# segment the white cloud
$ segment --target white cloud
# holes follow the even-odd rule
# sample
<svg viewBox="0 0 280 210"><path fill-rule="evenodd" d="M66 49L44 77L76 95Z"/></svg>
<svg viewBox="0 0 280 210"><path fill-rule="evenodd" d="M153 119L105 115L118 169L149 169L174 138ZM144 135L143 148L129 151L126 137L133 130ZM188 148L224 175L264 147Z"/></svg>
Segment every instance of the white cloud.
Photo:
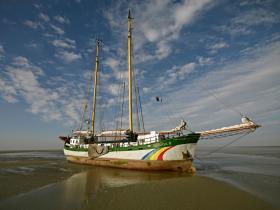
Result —
<svg viewBox="0 0 280 210"><path fill-rule="evenodd" d="M155 129L162 128L163 125L158 123L168 119L160 113L169 113L171 121L170 124L176 125L180 118L180 115L187 119L193 130L208 129L238 123L240 116L233 110L237 110L247 115L257 122L263 125L270 125L272 121L274 125L279 123L280 105L280 87L279 83L280 73L279 69L280 63L279 59L280 53L280 41L276 41L269 43L265 43L260 46L255 46L243 57L226 64L222 67L210 72L206 72L197 79L193 80L188 83L181 83L180 88L163 95L168 102L168 106L161 105L161 109L153 103L144 105L144 110L149 110L146 115L147 125L151 126ZM271 136L279 136L274 128L269 126L265 128L270 130ZM215 93L219 100L216 100L211 93ZM263 128L258 132L263 132Z"/></svg>
<svg viewBox="0 0 280 210"><path fill-rule="evenodd" d="M38 9L42 7L42 5L37 3L34 3L33 6Z"/></svg>
<svg viewBox="0 0 280 210"><path fill-rule="evenodd" d="M226 42L222 41L220 42L218 42L213 44L209 46L208 45L208 49L212 50L209 52L213 54L219 52L217 51L224 48L228 48L229 46Z"/></svg>
<svg viewBox="0 0 280 210"><path fill-rule="evenodd" d="M209 65L213 63L213 59L208 57L206 58L207 57L198 56L197 58L199 65L205 66L203 65Z"/></svg>
<svg viewBox="0 0 280 210"><path fill-rule="evenodd" d="M2 60L2 59L5 55L5 51L3 46L1 44L0 46L0 60Z"/></svg>
<svg viewBox="0 0 280 210"><path fill-rule="evenodd" d="M58 117L58 115L55 107L52 100L57 100L58 96L56 92L52 91L42 88L38 81L36 74L34 74L33 70L27 68L25 69L18 66L17 67L7 66L6 69L9 81L9 85L10 89L5 91L11 95L5 94L9 97L3 98L10 102L17 102L16 96L17 97L21 96L30 106L29 111L34 114L41 114L45 120L52 120L55 115L51 113L56 113ZM35 68L39 68L40 67L32 66ZM55 120L59 119L56 116Z"/></svg>
<svg viewBox="0 0 280 210"><path fill-rule="evenodd" d="M189 74L195 70L196 64L193 62L189 63L187 63L181 66L174 66L170 69L165 72L162 76L158 78L157 82L155 85L156 87L168 89L169 86L173 85L177 82L184 80L188 74Z"/></svg>
<svg viewBox="0 0 280 210"><path fill-rule="evenodd" d="M70 24L70 20L68 18L57 15L57 16L54 17L54 19L58 22L62 24Z"/></svg>
<svg viewBox="0 0 280 210"><path fill-rule="evenodd" d="M28 47L33 48L38 48L40 46L36 43L32 42L25 45Z"/></svg>
<svg viewBox="0 0 280 210"><path fill-rule="evenodd" d="M217 29L223 32L230 34L231 36L235 36L246 35L253 33L253 31L249 28L243 25L236 25L233 24L229 25L224 25L217 27Z"/></svg>
<svg viewBox="0 0 280 210"><path fill-rule="evenodd" d="M227 43L223 42L219 42L214 44L210 46L209 45L209 49L216 50L229 47L229 45Z"/></svg>
<svg viewBox="0 0 280 210"><path fill-rule="evenodd" d="M80 107L81 106L80 102L74 100L72 101L71 102L71 103L66 104L64 108L65 108L65 114L71 119L75 122L79 122L80 120L80 115L78 111L77 112L77 107Z"/></svg>
<svg viewBox="0 0 280 210"><path fill-rule="evenodd" d="M118 96L119 92L120 85L116 84L110 84L107 86L107 90L111 95L115 96Z"/></svg>
<svg viewBox="0 0 280 210"><path fill-rule="evenodd" d="M143 92L145 93L149 93L151 90L151 88L147 87L143 87Z"/></svg>
<svg viewBox="0 0 280 210"><path fill-rule="evenodd" d="M40 116L45 121L51 121L56 120L67 122L67 124L72 125L77 124L80 120L81 101L84 97L85 94L83 90L85 85L82 83L80 84L76 82L74 83L63 81L63 78L53 78L54 83L53 87L48 87L39 81L45 81L46 79L42 80L38 79L44 74L37 74L36 71L41 68L31 63L27 58L21 56L17 56L10 65L6 65L3 72L0 72L0 96L9 103L15 103L21 101L23 101L29 105L28 111L35 115Z"/></svg>
<svg viewBox="0 0 280 210"><path fill-rule="evenodd" d="M269 10L263 8L259 8L257 9L245 10L232 19L228 25L224 25L217 27L217 29L230 34L232 36L236 36L245 35L249 34L254 33L254 27L257 26L263 25L264 26L269 26L273 24L279 23L280 19L279 15Z"/></svg>
<svg viewBox="0 0 280 210"><path fill-rule="evenodd" d="M81 59L82 56L78 53L71 52L65 51L59 51L55 56L61 59L62 60L66 63L70 63L78 60Z"/></svg>
<svg viewBox="0 0 280 210"><path fill-rule="evenodd" d="M117 70L117 67L118 69L120 64L119 60L117 60L113 58L107 58L104 62L104 64L110 67L111 69L116 70Z"/></svg>
<svg viewBox="0 0 280 210"><path fill-rule="evenodd" d="M166 57L170 54L172 48L171 43L174 40L178 39L181 29L185 26L192 23L197 16L210 2L210 0L194 1L190 0L186 0L181 3L173 4L171 6L171 1L163 1L149 2L146 6L146 10L142 11L137 11L139 16L141 14L141 19L144 19L144 17L149 17L149 21L142 22L138 23L137 28L140 28L136 31L143 34L145 38L151 42L155 42L157 48L155 54L158 59L162 59Z"/></svg>
<svg viewBox="0 0 280 210"><path fill-rule="evenodd" d="M44 74L43 70L39 67L33 64L25 57L21 56L18 56L13 59L12 65L18 67L22 69L28 69L32 71L35 75L44 75Z"/></svg>
<svg viewBox="0 0 280 210"><path fill-rule="evenodd" d="M211 0L185 0L181 2L176 2L169 0L163 0L161 1L146 1L140 5L141 4L135 4L131 7L133 8L132 15L136 19L133 22L133 27L135 31L134 36L135 41L134 48L136 56L140 56L142 61L156 59L165 59L172 51L172 42L178 39L181 31L183 27L193 23L195 20L203 10L207 9L211 2ZM123 28L119 26L125 25L125 21L122 9L120 9L122 5L119 3L105 13L105 16L108 20L112 29L120 33L123 33ZM154 48L149 48L148 52L143 46L147 44L152 44ZM150 21L142 21L147 19Z"/></svg>
<svg viewBox="0 0 280 210"><path fill-rule="evenodd" d="M54 31L56 33L60 35L63 35L65 33L64 30L59 27L52 24L50 24L50 26Z"/></svg>
<svg viewBox="0 0 280 210"><path fill-rule="evenodd" d="M76 48L76 44L75 40L72 40L67 38L65 39L57 39L52 41L52 45L59 48L73 49Z"/></svg>
<svg viewBox="0 0 280 210"><path fill-rule="evenodd" d="M24 23L24 25L25 25L33 29L37 29L39 25L38 23L30 20L26 20Z"/></svg>
<svg viewBox="0 0 280 210"><path fill-rule="evenodd" d="M29 66L29 62L28 59L22 56L17 56L19 57L15 57L13 63L14 65L24 67L28 67Z"/></svg>
<svg viewBox="0 0 280 210"><path fill-rule="evenodd" d="M6 82L0 78L0 94L1 94L3 99L6 101L10 103L16 103L18 101L15 96L17 95L17 92L15 88L11 85L7 84L7 82Z"/></svg>
<svg viewBox="0 0 280 210"><path fill-rule="evenodd" d="M271 11L260 8L258 9L254 9L250 10L247 12L243 13L232 20L233 24L240 24L250 26L254 26L266 24L271 24L278 23L280 19L279 20L279 15L272 12Z"/></svg>
<svg viewBox="0 0 280 210"><path fill-rule="evenodd" d="M41 13L40 13L38 17L42 20L46 22L49 22L50 19L48 15Z"/></svg>

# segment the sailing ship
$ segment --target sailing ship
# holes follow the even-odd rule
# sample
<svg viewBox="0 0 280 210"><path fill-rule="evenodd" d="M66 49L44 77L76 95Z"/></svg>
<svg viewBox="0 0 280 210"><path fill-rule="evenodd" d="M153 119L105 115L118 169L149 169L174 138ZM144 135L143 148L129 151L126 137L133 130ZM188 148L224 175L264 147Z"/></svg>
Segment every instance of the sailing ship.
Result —
<svg viewBox="0 0 280 210"><path fill-rule="evenodd" d="M196 172L192 163L194 158L196 146L199 139L207 138L212 135L218 137L228 133L235 134L245 132L249 133L254 131L260 126L255 123L246 117L242 117L242 123L235 125L207 131L193 132L189 131L188 126L183 119L180 125L173 129L165 131L136 132L133 128L132 84L133 80L132 57L132 20L130 10L128 16L128 86L129 128L125 130L111 130L100 132L95 131L96 95L99 67L99 55L100 41L96 40L96 53L94 77L94 85L93 104L91 129L74 131L70 137L60 136L61 139L65 141L64 148L64 153L68 161L74 163L121 168L129 169L150 170L163 170L184 171L192 174Z"/></svg>

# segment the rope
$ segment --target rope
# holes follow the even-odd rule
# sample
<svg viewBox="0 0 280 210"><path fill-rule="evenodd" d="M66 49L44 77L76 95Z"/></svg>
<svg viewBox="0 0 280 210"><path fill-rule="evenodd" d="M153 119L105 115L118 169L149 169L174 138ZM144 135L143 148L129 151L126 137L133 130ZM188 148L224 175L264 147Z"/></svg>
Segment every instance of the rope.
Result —
<svg viewBox="0 0 280 210"><path fill-rule="evenodd" d="M167 102L165 103L167 106L167 111L164 113L167 115L169 122L169 124L172 124L172 120L169 114L170 114L169 111L169 107ZM162 105L162 100L161 93L160 95L156 97L157 101L161 103Z"/></svg>
<svg viewBox="0 0 280 210"><path fill-rule="evenodd" d="M92 76L91 74L90 80L87 81L87 85L86 94L83 106L81 113L81 121L80 130L82 130L86 115L88 102L90 94L90 81L92 80Z"/></svg>
<svg viewBox="0 0 280 210"><path fill-rule="evenodd" d="M122 82L121 84L122 78L122 74L120 71L120 83L118 87L117 99L117 103L120 108L121 108L121 98L120 94L121 96ZM119 126L119 122L118 118L120 117L121 113L120 114L121 110L117 110L119 111L116 111L115 118L116 130L118 130Z"/></svg>
<svg viewBox="0 0 280 210"><path fill-rule="evenodd" d="M137 87L137 89L139 100L140 107L141 119L143 131L145 132L144 119L143 117L142 106L140 95L139 91L139 87Z"/></svg>
<svg viewBox="0 0 280 210"><path fill-rule="evenodd" d="M134 68L132 68L132 72L133 80L134 89L135 99L136 110L137 126L139 132L140 130L140 122L139 117L138 98L137 92L136 81L136 77L134 73Z"/></svg>
<svg viewBox="0 0 280 210"><path fill-rule="evenodd" d="M132 80L134 88L135 102L136 110L136 112L137 126L139 132L141 128L140 126L139 111L138 104L137 89L137 82L136 75L134 71L133 62L134 58L134 54L132 53L131 67L132 69L131 68L132 74ZM131 50L133 53L133 42L131 42Z"/></svg>
<svg viewBox="0 0 280 210"><path fill-rule="evenodd" d="M120 127L120 129L122 129L122 125L123 111L124 104L125 90L125 81L123 84L123 95L122 99L121 112Z"/></svg>
<svg viewBox="0 0 280 210"><path fill-rule="evenodd" d="M201 157L207 157L211 155L211 154L221 150L222 149L230 145L239 140L250 133L252 132L250 131L247 132L240 136L235 139L234 139L226 144L220 147L219 147L216 149L212 151L211 151L204 156Z"/></svg>
<svg viewBox="0 0 280 210"><path fill-rule="evenodd" d="M236 113L240 115L242 118L244 115L244 114L240 112L240 111L235 108L234 109L231 105L227 104L220 100L214 92L209 90L209 89L202 87L203 90L207 92L215 98L220 104L224 106L224 108L231 110Z"/></svg>

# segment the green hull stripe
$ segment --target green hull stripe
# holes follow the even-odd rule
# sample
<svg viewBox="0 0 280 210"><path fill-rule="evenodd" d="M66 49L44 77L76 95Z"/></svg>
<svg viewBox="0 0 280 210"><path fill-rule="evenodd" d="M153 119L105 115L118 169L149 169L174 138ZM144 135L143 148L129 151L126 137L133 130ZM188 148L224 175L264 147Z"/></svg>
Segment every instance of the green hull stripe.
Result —
<svg viewBox="0 0 280 210"><path fill-rule="evenodd" d="M133 146L123 147L116 147L110 148L109 152L110 151L124 151L139 150L152 149L156 148L160 148L170 146L174 146L184 144L197 143L200 137L200 134L194 133L193 134L189 134L189 135L177 137L165 139L166 140L161 140L158 142L153 143L149 144Z"/></svg>

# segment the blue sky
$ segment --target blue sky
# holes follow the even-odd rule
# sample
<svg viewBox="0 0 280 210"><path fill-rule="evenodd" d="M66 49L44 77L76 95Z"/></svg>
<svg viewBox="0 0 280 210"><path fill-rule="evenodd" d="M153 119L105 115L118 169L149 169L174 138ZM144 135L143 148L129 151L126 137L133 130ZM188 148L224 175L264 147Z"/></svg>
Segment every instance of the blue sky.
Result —
<svg viewBox="0 0 280 210"><path fill-rule="evenodd" d="M222 0L190 0L174 1L170 0L152 1L89 1L85 0L67 1L16 1L0 0L0 149L53 149L63 146L56 137L78 127L80 123L82 105L85 101L87 85L90 80L94 63L96 37L102 38L102 48L100 52L100 89L98 89L97 128L114 128L116 115L120 108L118 99L119 87L126 79L127 60L126 56L127 42L127 11L131 8L133 18L133 61L137 84L140 88L146 130L174 128L179 123L181 116L187 121L192 130L210 129L240 123L239 111L243 113L264 126L235 145L279 145L280 107L280 5L279 1L265 0L236 1ZM164 100L160 104L154 99L158 95ZM127 113L123 123L127 126ZM127 102L123 111L127 112Z"/></svg>

